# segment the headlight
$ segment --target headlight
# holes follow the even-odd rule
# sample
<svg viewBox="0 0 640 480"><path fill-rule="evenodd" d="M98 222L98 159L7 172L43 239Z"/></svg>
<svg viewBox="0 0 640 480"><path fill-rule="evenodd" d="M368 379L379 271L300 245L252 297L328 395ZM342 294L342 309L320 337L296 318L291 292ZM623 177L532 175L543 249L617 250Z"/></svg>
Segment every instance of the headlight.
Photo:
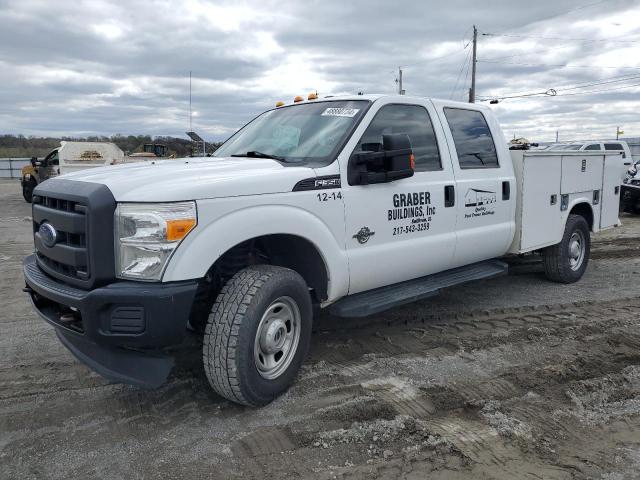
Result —
<svg viewBox="0 0 640 480"><path fill-rule="evenodd" d="M178 203L120 203L117 208L115 221L116 229L116 275L120 278L143 280L160 280L165 267L173 252L182 240L197 225L197 215L195 202L180 202Z"/></svg>

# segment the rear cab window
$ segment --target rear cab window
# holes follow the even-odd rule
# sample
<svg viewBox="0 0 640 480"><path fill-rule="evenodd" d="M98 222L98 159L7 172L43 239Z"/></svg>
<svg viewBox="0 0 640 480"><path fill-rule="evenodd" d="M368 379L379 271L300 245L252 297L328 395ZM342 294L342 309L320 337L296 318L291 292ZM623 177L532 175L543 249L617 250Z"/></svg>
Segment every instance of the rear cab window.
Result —
<svg viewBox="0 0 640 480"><path fill-rule="evenodd" d="M590 144L584 149L587 150L594 150L598 151L602 149L601 148L600 144Z"/></svg>
<svg viewBox="0 0 640 480"><path fill-rule="evenodd" d="M497 152L491 131L483 114L479 111L459 108L445 107L444 112L453 138L460 168L465 169L492 168L500 168Z"/></svg>

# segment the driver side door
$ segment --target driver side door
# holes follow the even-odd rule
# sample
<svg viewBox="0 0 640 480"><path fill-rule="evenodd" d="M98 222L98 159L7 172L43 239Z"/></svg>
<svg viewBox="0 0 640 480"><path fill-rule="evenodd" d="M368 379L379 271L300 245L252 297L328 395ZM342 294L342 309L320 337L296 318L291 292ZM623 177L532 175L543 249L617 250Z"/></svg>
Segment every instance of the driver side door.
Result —
<svg viewBox="0 0 640 480"><path fill-rule="evenodd" d="M415 158L415 172L413 176L391 182L365 185L349 185L347 176L348 162L341 162L341 171L345 209L346 247L349 260L350 280L349 295L438 272L449 268L455 251L456 239L455 229L456 225L455 185L450 156L432 104L426 102L399 103L395 98L393 102L380 101L373 105L362 124L366 126L363 132L353 134L359 140L348 154L381 148L382 135L404 133L409 136ZM452 198L454 203L444 202L447 194L447 199Z"/></svg>

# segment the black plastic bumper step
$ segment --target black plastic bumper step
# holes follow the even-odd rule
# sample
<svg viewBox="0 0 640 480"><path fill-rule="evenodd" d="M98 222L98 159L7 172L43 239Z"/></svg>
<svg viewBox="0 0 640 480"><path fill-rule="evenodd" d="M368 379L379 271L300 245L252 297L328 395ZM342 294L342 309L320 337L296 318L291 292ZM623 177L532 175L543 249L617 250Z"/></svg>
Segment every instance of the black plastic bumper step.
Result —
<svg viewBox="0 0 640 480"><path fill-rule="evenodd" d="M440 289L476 280L498 276L506 274L508 270L508 264L498 260L489 260L449 270L435 274L387 286L345 297L331 306L329 311L332 315L344 317L365 317L395 307L437 295Z"/></svg>

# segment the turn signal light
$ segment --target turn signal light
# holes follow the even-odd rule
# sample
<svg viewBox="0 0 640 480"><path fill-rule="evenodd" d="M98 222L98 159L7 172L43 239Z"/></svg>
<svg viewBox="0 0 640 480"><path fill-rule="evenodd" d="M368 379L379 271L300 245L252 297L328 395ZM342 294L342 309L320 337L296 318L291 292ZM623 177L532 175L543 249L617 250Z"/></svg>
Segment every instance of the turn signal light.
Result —
<svg viewBox="0 0 640 480"><path fill-rule="evenodd" d="M294 99L294 103L302 102L304 100L302 96L296 96Z"/></svg>
<svg viewBox="0 0 640 480"><path fill-rule="evenodd" d="M308 100L314 100L318 98L318 97L317 93L313 93L313 92L308 95Z"/></svg>
<svg viewBox="0 0 640 480"><path fill-rule="evenodd" d="M413 170L415 170L415 157L413 153L411 153L410 156L410 168Z"/></svg>
<svg viewBox="0 0 640 480"><path fill-rule="evenodd" d="M275 106L278 107L280 107L284 105L284 102L283 101L280 101L276 102Z"/></svg>
<svg viewBox="0 0 640 480"><path fill-rule="evenodd" d="M188 219L173 220L169 220L165 223L167 224L166 231L166 239L169 241L175 241L180 240L186 236L196 224L196 221L193 217Z"/></svg>

